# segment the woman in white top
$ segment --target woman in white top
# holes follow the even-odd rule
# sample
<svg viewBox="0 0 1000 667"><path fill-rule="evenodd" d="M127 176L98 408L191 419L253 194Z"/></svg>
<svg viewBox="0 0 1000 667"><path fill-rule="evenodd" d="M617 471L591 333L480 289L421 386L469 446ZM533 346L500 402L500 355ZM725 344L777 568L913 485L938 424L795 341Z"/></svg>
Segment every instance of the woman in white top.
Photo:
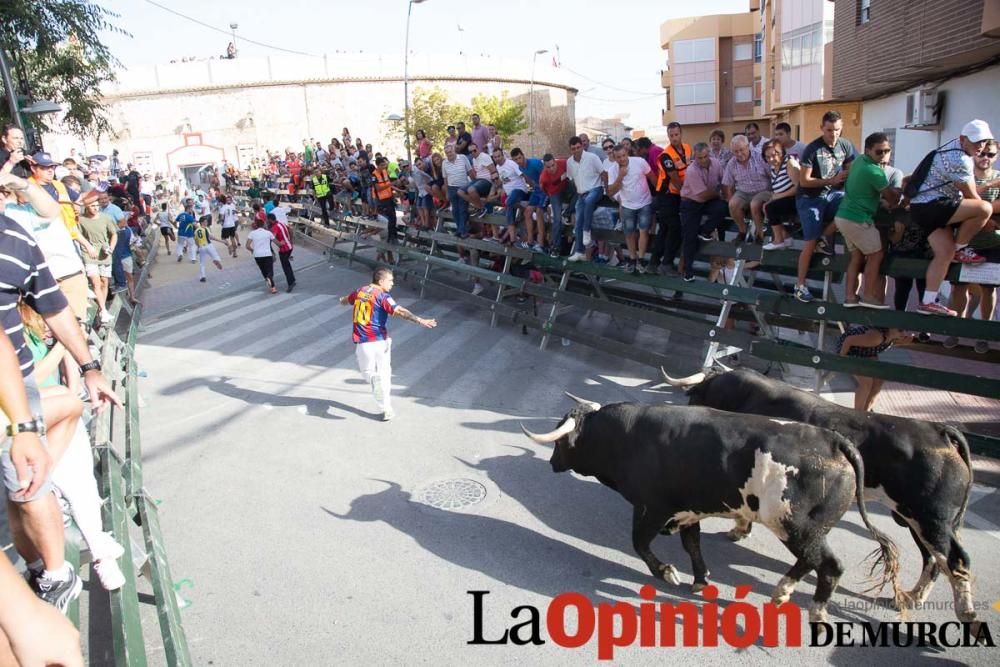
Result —
<svg viewBox="0 0 1000 667"><path fill-rule="evenodd" d="M246 249L252 252L254 258L271 293L276 295L277 291L274 285L273 276L274 253L276 246L276 238L270 231L265 228L260 220L255 219L252 224L253 230L249 233L246 244Z"/></svg>
<svg viewBox="0 0 1000 667"><path fill-rule="evenodd" d="M772 230L772 242L763 246L763 250L775 250L790 247L792 238L786 235L784 223L792 220L797 216L795 200L799 178L799 164L795 158L786 154L786 150L780 140L775 139L768 142L763 149L763 155L770 168L772 198L764 206L765 216Z"/></svg>

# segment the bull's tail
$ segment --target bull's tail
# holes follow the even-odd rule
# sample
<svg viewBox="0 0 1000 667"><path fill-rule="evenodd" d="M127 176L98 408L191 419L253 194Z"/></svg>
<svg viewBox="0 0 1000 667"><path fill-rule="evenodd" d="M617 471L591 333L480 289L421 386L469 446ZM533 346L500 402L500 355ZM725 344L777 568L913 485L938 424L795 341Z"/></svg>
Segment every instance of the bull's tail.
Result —
<svg viewBox="0 0 1000 667"><path fill-rule="evenodd" d="M964 522L964 518L970 499L973 482L973 469L971 461L970 449L967 440L962 432L958 429L949 425L944 425L945 432L953 444L957 446L958 452L963 461L968 468L969 480L963 500L958 513L955 518L953 526L953 530L958 534Z"/></svg>
<svg viewBox="0 0 1000 667"><path fill-rule="evenodd" d="M853 469L856 477L856 498L861 519L879 546L865 559L871 562L868 576L873 585L864 592L876 595L888 584L892 586L894 602L897 609L904 610L908 607L908 596L899 583L899 554L897 546L891 539L872 524L868 515L864 497L864 486L865 474L863 461L856 447L848 440L838 434L836 439L838 448L845 457ZM881 574L876 576L876 571L881 567Z"/></svg>

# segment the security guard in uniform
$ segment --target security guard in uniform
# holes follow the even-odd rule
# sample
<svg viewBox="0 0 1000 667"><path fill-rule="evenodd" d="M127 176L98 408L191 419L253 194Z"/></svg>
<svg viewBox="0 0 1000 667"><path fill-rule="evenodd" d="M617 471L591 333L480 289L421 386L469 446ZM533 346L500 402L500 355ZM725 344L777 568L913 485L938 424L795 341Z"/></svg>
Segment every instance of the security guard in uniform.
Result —
<svg viewBox="0 0 1000 667"><path fill-rule="evenodd" d="M322 168L317 168L312 176L312 180L315 199L320 204L323 225L329 227L330 225L328 210L332 204L330 197L331 190L328 175L324 172Z"/></svg>
<svg viewBox="0 0 1000 667"><path fill-rule="evenodd" d="M688 166L693 162L693 154L691 146L682 142L682 129L680 123L672 122L668 126L669 143L658 159L658 175L654 205L657 221L657 232L651 255L651 264L670 269L681 248L680 192Z"/></svg>

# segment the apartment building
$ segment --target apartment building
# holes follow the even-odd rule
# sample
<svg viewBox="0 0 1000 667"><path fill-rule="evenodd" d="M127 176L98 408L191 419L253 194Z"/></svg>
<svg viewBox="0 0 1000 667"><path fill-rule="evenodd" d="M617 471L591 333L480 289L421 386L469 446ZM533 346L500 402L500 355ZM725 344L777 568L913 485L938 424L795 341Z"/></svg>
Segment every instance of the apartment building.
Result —
<svg viewBox="0 0 1000 667"><path fill-rule="evenodd" d="M835 11L844 11L828 0L760 0L759 29L764 45L763 79L764 87L764 107L771 123L786 122L792 127L792 135L806 143L818 136L823 114L832 109L839 111L844 118L844 136L857 146L862 139L862 105L848 95L833 103L833 52L835 43Z"/></svg>
<svg viewBox="0 0 1000 667"><path fill-rule="evenodd" d="M684 124L686 139L691 142L707 139L712 129L721 128L730 136L737 131L742 131L747 121L756 120L765 128L766 124L762 94L762 67L763 43L759 34L760 18L760 0L749 0L746 13L690 17L671 20L662 23L660 31L661 48L666 52L667 65L661 75L661 83L665 91L664 126L674 121Z"/></svg>
<svg viewBox="0 0 1000 667"><path fill-rule="evenodd" d="M910 172L926 153L958 135L963 125L973 118L985 119L996 132L1000 132L1000 0L835 0L832 85L835 98L862 99L862 135L885 130L894 141L893 159L895 166Z"/></svg>

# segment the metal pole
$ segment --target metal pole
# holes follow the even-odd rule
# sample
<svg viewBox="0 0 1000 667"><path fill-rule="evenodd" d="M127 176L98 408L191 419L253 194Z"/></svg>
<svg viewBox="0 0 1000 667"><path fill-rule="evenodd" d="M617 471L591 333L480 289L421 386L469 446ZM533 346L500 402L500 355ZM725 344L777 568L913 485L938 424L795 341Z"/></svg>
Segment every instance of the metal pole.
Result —
<svg viewBox="0 0 1000 667"><path fill-rule="evenodd" d="M410 117L408 87L408 60L409 48L408 48L410 29L410 21L413 4L413 0L410 0L408 4L404 53L404 128L405 134L404 141L406 149L408 163L412 166L412 158L410 140Z"/></svg>
<svg viewBox="0 0 1000 667"><path fill-rule="evenodd" d="M6 57L5 50L0 46L0 72L7 98L13 123L24 131L24 125L19 110L17 99L17 92L14 87ZM30 147L25 148L30 149Z"/></svg>
<svg viewBox="0 0 1000 667"><path fill-rule="evenodd" d="M534 120L534 97L533 93L534 89L535 66L538 53L537 51L533 54L529 94L529 155L535 155L534 146L534 130L533 126Z"/></svg>

